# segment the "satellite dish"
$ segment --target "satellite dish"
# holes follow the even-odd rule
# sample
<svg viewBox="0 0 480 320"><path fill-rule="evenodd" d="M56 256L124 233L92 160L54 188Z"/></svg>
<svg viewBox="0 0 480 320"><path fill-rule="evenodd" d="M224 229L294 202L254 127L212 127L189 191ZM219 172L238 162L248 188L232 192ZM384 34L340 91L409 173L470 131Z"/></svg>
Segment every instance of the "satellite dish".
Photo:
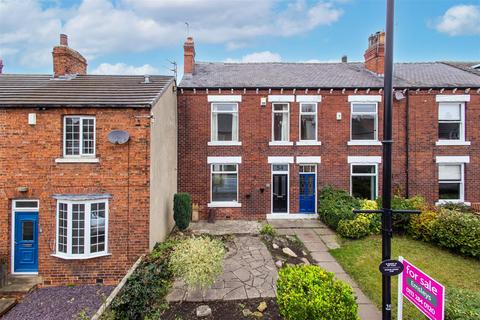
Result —
<svg viewBox="0 0 480 320"><path fill-rule="evenodd" d="M112 130L108 135L108 139L111 143L116 144L123 144L127 142L129 140L130 136L128 132L127 131L119 130Z"/></svg>

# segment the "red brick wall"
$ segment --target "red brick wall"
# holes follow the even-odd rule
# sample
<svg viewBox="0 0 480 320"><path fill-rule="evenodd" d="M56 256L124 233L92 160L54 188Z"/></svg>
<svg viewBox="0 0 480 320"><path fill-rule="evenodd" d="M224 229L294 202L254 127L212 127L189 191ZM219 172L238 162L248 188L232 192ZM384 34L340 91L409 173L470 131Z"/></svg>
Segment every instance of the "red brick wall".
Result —
<svg viewBox="0 0 480 320"><path fill-rule="evenodd" d="M200 205L200 219L206 219L208 212L207 204L210 199L210 170L207 160L207 156L242 156L242 162L239 166L239 200L242 204L242 208L213 208L219 219L265 219L265 214L271 212L271 190L265 186L271 183L271 171L267 156L321 156L321 163L317 167L317 191L328 184L348 191L350 187L350 166L347 160L347 156L382 156L382 146L347 146L350 136L350 105L348 95L368 94L364 90L347 90L321 91L322 100L318 109L318 139L322 142L322 146L268 146L272 136L271 125L272 117L271 102L265 107L260 107L260 98L269 96L268 90L248 90L245 94L243 90L225 91L221 93L242 95L242 101L239 105L239 135L242 146L207 146L210 136L210 106L205 89L190 90L184 89L179 95L178 101L179 117L179 190L191 193L194 201ZM438 186L436 165L434 161L436 155L471 155L471 163L466 166L466 201L476 202L480 201L480 196L474 191L478 186L475 172L480 172L474 155L477 150L478 128L480 113L480 95L472 91L472 101L466 105L467 131L466 136L473 144L469 147L436 147L437 133L437 113L438 105L435 101L435 95L440 92L412 91L408 94L410 103L409 126L409 186L407 191L407 137L406 133L407 107L407 98L393 103L393 186L396 194L407 195L424 195L431 204L437 200ZM298 164L291 164L290 169L290 213L299 212L298 187L299 183ZM290 105L290 141L297 141L299 133L299 104L293 101ZM383 138L383 103L379 103L379 141ZM382 166L379 165L378 191L381 195ZM342 120L336 121L336 112L342 112ZM379 90L371 90L368 95L379 95ZM282 94L291 95L293 90L284 90ZM209 94L219 94L218 90L210 90ZM269 94L281 94L279 90L274 90ZM295 94L306 94L303 90L297 90ZM265 188L264 192L260 193L260 188ZM451 90L443 94L452 94ZM251 197L245 198L248 193Z"/></svg>
<svg viewBox="0 0 480 320"><path fill-rule="evenodd" d="M104 283L112 283L120 280L139 255L148 251L149 209L149 152L150 138L149 119L135 117L149 115L149 109L127 109L99 108L95 109L53 108L42 111L31 108L0 109L1 124L0 155L1 168L0 173L0 255L10 258L11 234L11 209L12 199L21 198L31 198L40 200L39 225L43 232L39 234L39 273L47 284L86 283L95 283L97 278L103 279ZM113 196L109 201L109 256L84 260L65 260L51 256L55 249L56 229L56 201L52 198L52 194L85 194L87 193L108 193ZM101 162L92 164L56 164L54 159L62 157L63 115L94 115L96 119L96 155ZM107 141L108 132L115 129L128 130L132 139L125 145L114 145ZM28 113L37 113L37 124L33 126L27 124ZM28 192L22 194L16 190L20 186L28 187Z"/></svg>

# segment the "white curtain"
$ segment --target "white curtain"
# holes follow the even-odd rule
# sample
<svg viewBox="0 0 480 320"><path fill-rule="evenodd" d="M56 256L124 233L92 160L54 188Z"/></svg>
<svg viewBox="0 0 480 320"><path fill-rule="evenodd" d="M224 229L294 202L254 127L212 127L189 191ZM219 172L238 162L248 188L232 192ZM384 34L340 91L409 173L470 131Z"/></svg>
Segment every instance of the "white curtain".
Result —
<svg viewBox="0 0 480 320"><path fill-rule="evenodd" d="M236 112L232 113L232 141L238 141L238 114L239 113Z"/></svg>
<svg viewBox="0 0 480 320"><path fill-rule="evenodd" d="M461 180L461 165L439 165L439 180Z"/></svg>
<svg viewBox="0 0 480 320"><path fill-rule="evenodd" d="M289 125L288 117L289 113L285 112L283 113L282 114L282 122L281 120L282 126L282 141L288 141L288 137Z"/></svg>
<svg viewBox="0 0 480 320"><path fill-rule="evenodd" d="M440 104L439 109L439 120L461 120L461 108L459 104Z"/></svg>
<svg viewBox="0 0 480 320"><path fill-rule="evenodd" d="M211 137L212 135L212 141L218 141L218 120L217 113L214 112L212 116L212 132Z"/></svg>

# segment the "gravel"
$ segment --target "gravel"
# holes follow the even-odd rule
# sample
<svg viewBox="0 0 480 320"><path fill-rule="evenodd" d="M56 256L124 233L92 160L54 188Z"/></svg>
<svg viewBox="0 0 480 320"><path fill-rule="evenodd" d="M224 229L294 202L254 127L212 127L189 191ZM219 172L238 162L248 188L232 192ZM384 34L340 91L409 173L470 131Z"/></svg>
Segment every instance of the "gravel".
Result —
<svg viewBox="0 0 480 320"><path fill-rule="evenodd" d="M113 286L93 285L80 285L76 286L48 287L38 289L29 294L9 312L1 320L28 320L32 319L41 320L54 320L77 319L80 312L85 312L90 318L95 313L113 289Z"/></svg>

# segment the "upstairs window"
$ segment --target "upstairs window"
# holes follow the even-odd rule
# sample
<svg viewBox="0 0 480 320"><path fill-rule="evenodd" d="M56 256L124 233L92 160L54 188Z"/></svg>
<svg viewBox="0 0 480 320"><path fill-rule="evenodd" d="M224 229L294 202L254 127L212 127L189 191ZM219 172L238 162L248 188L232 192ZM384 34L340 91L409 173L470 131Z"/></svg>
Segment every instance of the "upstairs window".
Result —
<svg viewBox="0 0 480 320"><path fill-rule="evenodd" d="M238 103L212 103L212 113L211 142L234 142L238 141Z"/></svg>
<svg viewBox="0 0 480 320"><path fill-rule="evenodd" d="M289 141L289 103L272 103L273 115L273 142L285 142Z"/></svg>
<svg viewBox="0 0 480 320"><path fill-rule="evenodd" d="M95 157L95 117L87 116L66 116L64 119L64 157Z"/></svg>
<svg viewBox="0 0 480 320"><path fill-rule="evenodd" d="M300 103L300 141L317 141L317 103Z"/></svg>
<svg viewBox="0 0 480 320"><path fill-rule="evenodd" d="M366 199L375 200L377 196L377 165L373 164L361 164L363 165L356 164L352 164L351 169L351 192L352 196L362 199Z"/></svg>
<svg viewBox="0 0 480 320"><path fill-rule="evenodd" d="M352 103L351 108L351 141L375 141L378 139L377 132L377 103Z"/></svg>
<svg viewBox="0 0 480 320"><path fill-rule="evenodd" d="M108 240L108 200L80 201L58 200L57 207L57 256L68 259L77 259L88 258L107 254Z"/></svg>
<svg viewBox="0 0 480 320"><path fill-rule="evenodd" d="M439 105L438 120L439 118L438 135L438 140L449 140L464 141L464 103L440 103Z"/></svg>
<svg viewBox="0 0 480 320"><path fill-rule="evenodd" d="M438 166L439 174L439 201L445 201L464 202L464 191L463 164L441 164Z"/></svg>

